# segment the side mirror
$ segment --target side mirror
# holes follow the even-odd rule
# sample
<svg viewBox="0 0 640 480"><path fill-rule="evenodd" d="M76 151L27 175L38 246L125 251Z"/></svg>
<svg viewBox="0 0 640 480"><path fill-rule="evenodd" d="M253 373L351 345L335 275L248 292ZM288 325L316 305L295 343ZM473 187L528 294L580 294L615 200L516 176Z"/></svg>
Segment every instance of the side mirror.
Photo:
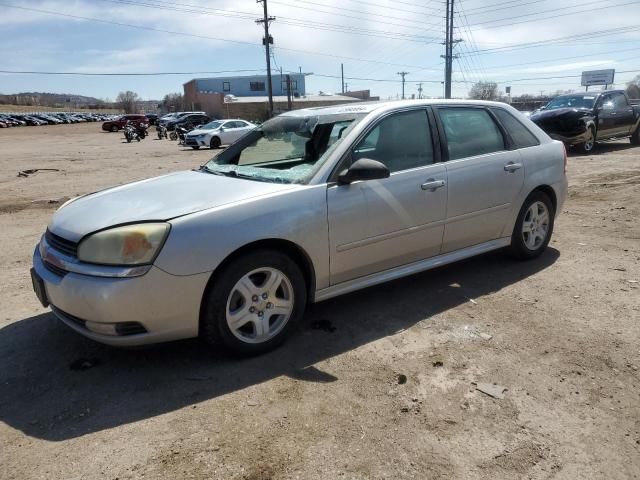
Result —
<svg viewBox="0 0 640 480"><path fill-rule="evenodd" d="M349 184L355 181L362 180L371 180L387 178L390 176L390 170L382 163L373 159L361 158L352 164L350 168L346 169L339 173L338 178L338 183L342 185Z"/></svg>

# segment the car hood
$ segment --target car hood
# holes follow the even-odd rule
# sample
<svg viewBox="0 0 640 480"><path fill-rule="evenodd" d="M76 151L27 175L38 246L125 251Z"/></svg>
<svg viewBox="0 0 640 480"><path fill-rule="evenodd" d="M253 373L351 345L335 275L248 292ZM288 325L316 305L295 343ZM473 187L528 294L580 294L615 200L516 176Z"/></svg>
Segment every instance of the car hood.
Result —
<svg viewBox="0 0 640 480"><path fill-rule="evenodd" d="M219 129L197 129L190 131L188 134L188 136L194 136L203 134L207 134L212 133L217 131Z"/></svg>
<svg viewBox="0 0 640 480"><path fill-rule="evenodd" d="M269 183L216 175L195 171L185 171L149 179L104 190L83 196L60 208L54 215L48 227L50 231L68 240L76 242L87 234L115 225L146 221L163 221L204 210L301 187L297 185Z"/></svg>
<svg viewBox="0 0 640 480"><path fill-rule="evenodd" d="M557 109L547 110L543 110L533 114L529 118L536 123L543 122L550 120L564 118L578 118L592 115L592 111L590 109L568 108L559 108Z"/></svg>

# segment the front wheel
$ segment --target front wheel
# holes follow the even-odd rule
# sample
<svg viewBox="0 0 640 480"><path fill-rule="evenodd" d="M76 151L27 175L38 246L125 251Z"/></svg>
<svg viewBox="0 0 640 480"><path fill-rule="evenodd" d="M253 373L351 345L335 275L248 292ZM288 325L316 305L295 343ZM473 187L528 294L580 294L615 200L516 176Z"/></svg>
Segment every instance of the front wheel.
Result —
<svg viewBox="0 0 640 480"><path fill-rule="evenodd" d="M177 135L174 131L172 131L169 136L170 140L174 141L177 140L178 136Z"/></svg>
<svg viewBox="0 0 640 480"><path fill-rule="evenodd" d="M118 131L118 127L116 125L112 125L110 129L112 133L113 131L114 133Z"/></svg>
<svg viewBox="0 0 640 480"><path fill-rule="evenodd" d="M596 143L596 133L594 127L589 127L587 132L587 136L584 142L577 145L579 152L586 155L592 153L595 147Z"/></svg>
<svg viewBox="0 0 640 480"><path fill-rule="evenodd" d="M276 348L283 342L303 315L306 304L306 286L304 278L298 265L283 253L275 250L257 250L235 259L211 281L203 303L204 310L201 323L200 332L205 341L215 346L220 345L233 353L250 356L260 354Z"/></svg>
<svg viewBox="0 0 640 480"><path fill-rule="evenodd" d="M551 238L553 230L555 213L552 202L546 194L540 191L535 191L529 195L523 204L516 221L512 235L510 249L513 256L522 259L531 259L540 255L546 248Z"/></svg>
<svg viewBox="0 0 640 480"><path fill-rule="evenodd" d="M216 149L220 147L221 143L221 141L219 137L212 137L211 141L210 142L210 148L212 149Z"/></svg>

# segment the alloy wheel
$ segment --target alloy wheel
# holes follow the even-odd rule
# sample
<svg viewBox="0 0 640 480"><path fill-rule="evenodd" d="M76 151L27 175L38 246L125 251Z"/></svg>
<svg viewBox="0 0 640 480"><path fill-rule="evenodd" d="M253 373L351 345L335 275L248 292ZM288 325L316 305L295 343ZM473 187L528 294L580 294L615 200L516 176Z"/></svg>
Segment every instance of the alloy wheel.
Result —
<svg viewBox="0 0 640 480"><path fill-rule="evenodd" d="M267 342L281 332L291 317L294 307L294 291L290 280L282 271L269 267L263 267L249 272L240 279L231 290L227 300L225 313L228 327L234 336L243 342L255 344Z"/></svg>
<svg viewBox="0 0 640 480"><path fill-rule="evenodd" d="M537 250L545 241L548 235L550 218L548 209L544 203L540 201L535 201L528 209L523 220L522 229L522 235L525 246L532 251Z"/></svg>

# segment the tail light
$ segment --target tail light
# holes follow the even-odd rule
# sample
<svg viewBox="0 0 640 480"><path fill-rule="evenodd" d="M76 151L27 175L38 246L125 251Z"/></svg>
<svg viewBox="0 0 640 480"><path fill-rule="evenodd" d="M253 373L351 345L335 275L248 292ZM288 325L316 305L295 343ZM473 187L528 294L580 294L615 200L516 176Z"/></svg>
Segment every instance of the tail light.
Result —
<svg viewBox="0 0 640 480"><path fill-rule="evenodd" d="M568 162L566 146L565 146L563 142L562 146L563 144L564 162L564 172L566 175L567 169L567 162Z"/></svg>

